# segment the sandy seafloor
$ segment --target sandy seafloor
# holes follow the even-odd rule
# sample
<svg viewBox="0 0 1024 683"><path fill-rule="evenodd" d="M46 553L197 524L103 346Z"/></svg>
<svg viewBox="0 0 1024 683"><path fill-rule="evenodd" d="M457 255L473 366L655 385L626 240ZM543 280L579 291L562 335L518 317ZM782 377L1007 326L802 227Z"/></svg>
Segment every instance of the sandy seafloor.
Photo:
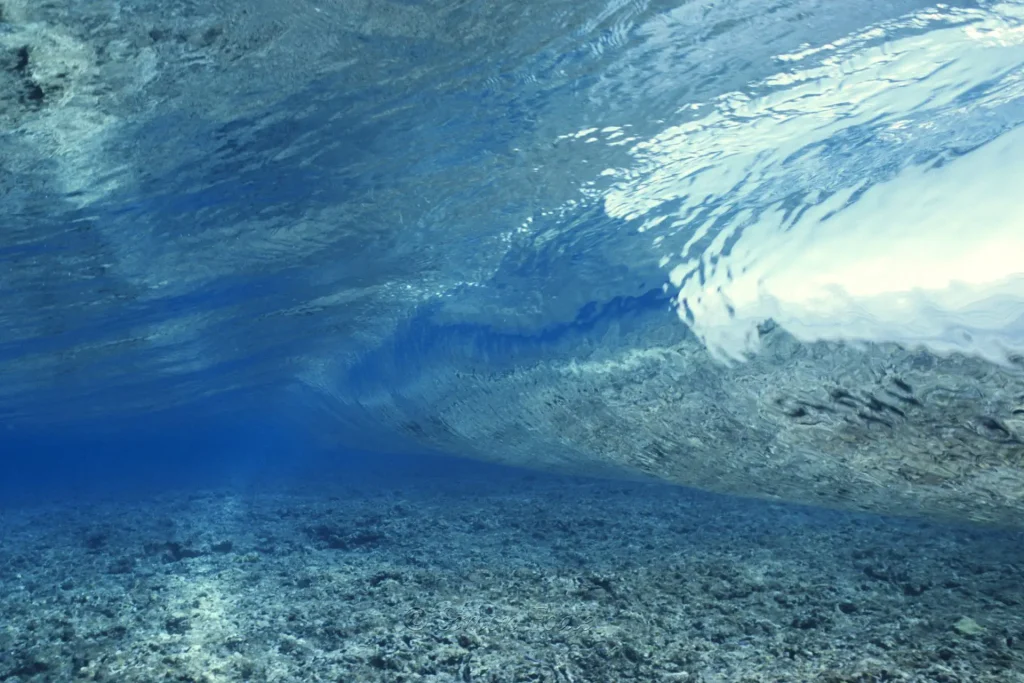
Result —
<svg viewBox="0 0 1024 683"><path fill-rule="evenodd" d="M397 484L325 482L315 487L294 484L179 493L124 500L5 507L0 515L0 681L180 681L529 682L670 681L739 682L1024 681L1024 538L1021 533L961 528L735 500L663 486L511 474L498 478L435 479Z"/></svg>

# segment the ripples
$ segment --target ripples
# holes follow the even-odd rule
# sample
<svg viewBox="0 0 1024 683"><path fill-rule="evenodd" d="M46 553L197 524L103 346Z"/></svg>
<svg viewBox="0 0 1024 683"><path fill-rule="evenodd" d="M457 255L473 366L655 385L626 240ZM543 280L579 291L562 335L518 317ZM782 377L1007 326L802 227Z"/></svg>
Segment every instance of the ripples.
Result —
<svg viewBox="0 0 1024 683"><path fill-rule="evenodd" d="M283 383L334 367L330 391L344 391L337 378L404 334L410 322L536 339L573 327L587 309L667 290L659 304L675 332L652 326L652 339L693 332L721 358L741 358L758 348L757 324L770 316L798 338L922 343L939 350L971 350L997 360L1019 346L1020 282L1010 254L1020 249L1011 198L1019 177L1022 72L1021 5L1012 3L953 6L895 2L852 10L827 3L599 2L502 6L491 3L177 3L122 2L118 13L7 2L1 45L29 44L32 76L43 83L63 63L73 84L38 108L22 108L4 137L2 269L6 415L24 420L52 417L54 404L69 414L118 413L118 387L182 402L229 387ZM461 351L452 348L422 363L459 363ZM672 320L671 300L684 320Z"/></svg>
<svg viewBox="0 0 1024 683"><path fill-rule="evenodd" d="M1006 4L980 10L933 10L869 28L835 42L775 56L783 70L746 88L693 107L693 117L631 147L634 164L608 173L620 180L602 199L609 215L631 221L645 220L639 229L652 240L676 290L680 315L717 354L738 359L757 349L757 324L770 317L803 340L842 339L923 344L938 351L967 350L998 361L1021 349L1020 323L1024 298L1019 266L1011 254L1021 253L1021 232L1011 188L1022 181L1020 75L1024 70L1020 5Z"/></svg>

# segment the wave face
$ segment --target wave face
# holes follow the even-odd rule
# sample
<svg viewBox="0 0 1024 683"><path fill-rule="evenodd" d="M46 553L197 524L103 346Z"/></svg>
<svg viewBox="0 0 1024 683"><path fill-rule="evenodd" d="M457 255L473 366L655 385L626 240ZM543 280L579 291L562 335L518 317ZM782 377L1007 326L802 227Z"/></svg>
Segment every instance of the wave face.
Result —
<svg viewBox="0 0 1024 683"><path fill-rule="evenodd" d="M1024 514L1024 153L1024 2L919 3L633 1L497 3L399 0L376 2L130 0L76 3L0 0L0 324L0 415L9 426L120 419L194 405L229 413L271 401L309 416L335 442L392 451L441 452L542 468L664 479L719 491L844 507L1019 524Z"/></svg>

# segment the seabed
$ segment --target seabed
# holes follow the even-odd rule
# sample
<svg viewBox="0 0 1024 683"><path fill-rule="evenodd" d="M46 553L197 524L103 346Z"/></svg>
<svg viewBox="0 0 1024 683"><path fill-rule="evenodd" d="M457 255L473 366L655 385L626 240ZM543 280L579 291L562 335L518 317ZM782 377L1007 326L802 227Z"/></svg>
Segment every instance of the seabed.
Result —
<svg viewBox="0 0 1024 683"><path fill-rule="evenodd" d="M1024 547L1019 534L739 500L665 486L513 474L503 479L430 480L424 483L334 482L311 488L291 484L163 495L145 500L21 506L0 512L0 682L89 681L444 683L453 682L759 682L1024 681Z"/></svg>

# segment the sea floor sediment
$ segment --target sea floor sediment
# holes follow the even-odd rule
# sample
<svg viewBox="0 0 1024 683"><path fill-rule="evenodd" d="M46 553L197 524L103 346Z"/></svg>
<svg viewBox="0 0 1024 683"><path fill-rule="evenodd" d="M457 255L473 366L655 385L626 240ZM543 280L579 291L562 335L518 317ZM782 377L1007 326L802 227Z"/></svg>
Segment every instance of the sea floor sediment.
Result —
<svg viewBox="0 0 1024 683"><path fill-rule="evenodd" d="M965 528L732 499L658 485L514 475L503 478L245 487L165 494L140 499L8 507L0 511L0 682L87 681L444 683L453 682L759 682L1024 681L1024 537L1018 532Z"/></svg>

